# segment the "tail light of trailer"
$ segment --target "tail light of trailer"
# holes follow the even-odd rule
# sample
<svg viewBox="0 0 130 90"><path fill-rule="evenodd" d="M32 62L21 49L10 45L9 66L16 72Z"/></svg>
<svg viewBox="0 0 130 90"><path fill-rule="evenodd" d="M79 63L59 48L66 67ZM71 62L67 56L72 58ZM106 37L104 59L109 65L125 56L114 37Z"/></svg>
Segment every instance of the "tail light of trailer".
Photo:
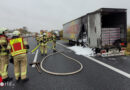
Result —
<svg viewBox="0 0 130 90"><path fill-rule="evenodd" d="M121 48L122 51L126 50L126 48Z"/></svg>
<svg viewBox="0 0 130 90"><path fill-rule="evenodd" d="M125 46L125 43L120 43L121 46Z"/></svg>
<svg viewBox="0 0 130 90"><path fill-rule="evenodd" d="M106 50L101 50L101 54L106 53Z"/></svg>

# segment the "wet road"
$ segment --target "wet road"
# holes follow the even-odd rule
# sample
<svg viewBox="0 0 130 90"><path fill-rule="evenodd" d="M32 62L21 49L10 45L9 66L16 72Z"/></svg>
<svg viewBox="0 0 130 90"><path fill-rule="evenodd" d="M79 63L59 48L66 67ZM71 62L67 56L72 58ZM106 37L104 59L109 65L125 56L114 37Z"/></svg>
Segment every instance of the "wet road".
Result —
<svg viewBox="0 0 130 90"><path fill-rule="evenodd" d="M56 76L48 74L44 72L43 71L41 75L36 69L37 68L32 68L32 67L28 65L28 76L30 80L28 82L24 83L21 82L17 83L16 84L15 78L12 83L15 86L8 86L0 87L0 90L130 90L130 78L128 78L101 65L97 63L96 63L89 59L83 56L79 55L77 55L72 51L62 46L57 44L57 48L59 51L63 51L65 54L70 56L76 59L82 63L84 67L82 71L76 74L68 76ZM72 61L68 60L63 56L59 54L56 54L56 55L49 57L47 61L43 64L45 68L51 71L60 72L68 72L73 71L79 68L79 65L76 63ZM120 57L109 57L111 58L93 57L107 64L111 65L128 73L130 73L130 57L122 56ZM31 51L36 45L35 41L33 38L29 38L30 50ZM33 62L35 54L28 53L28 63L29 63ZM11 63L9 66L9 76L10 76L14 77L13 70L13 66ZM44 57L40 55L40 52L39 52L37 61L41 61L43 58ZM61 41L58 42L61 43L66 46L68 46L69 45L65 42ZM47 54L52 53L52 50L50 48Z"/></svg>

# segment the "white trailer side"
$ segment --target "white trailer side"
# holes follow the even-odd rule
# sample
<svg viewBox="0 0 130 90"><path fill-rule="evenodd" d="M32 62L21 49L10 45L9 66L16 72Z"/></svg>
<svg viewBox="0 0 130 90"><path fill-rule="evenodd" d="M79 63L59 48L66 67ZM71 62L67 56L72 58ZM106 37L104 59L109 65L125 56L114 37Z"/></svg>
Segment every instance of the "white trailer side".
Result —
<svg viewBox="0 0 130 90"><path fill-rule="evenodd" d="M97 47L101 47L100 41L101 39L101 17L100 13L95 13L93 14L88 14L88 43L89 47L93 48Z"/></svg>

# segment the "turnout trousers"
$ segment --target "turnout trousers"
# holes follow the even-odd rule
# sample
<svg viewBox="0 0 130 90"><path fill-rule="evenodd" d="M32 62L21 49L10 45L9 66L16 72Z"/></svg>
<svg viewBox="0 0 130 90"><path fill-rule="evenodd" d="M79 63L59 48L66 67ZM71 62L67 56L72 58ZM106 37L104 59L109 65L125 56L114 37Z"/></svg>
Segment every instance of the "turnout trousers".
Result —
<svg viewBox="0 0 130 90"><path fill-rule="evenodd" d="M53 41L53 49L56 49L56 41Z"/></svg>
<svg viewBox="0 0 130 90"><path fill-rule="evenodd" d="M19 77L21 77L21 79L26 79L27 77L27 55L25 54L21 54L13 57L14 61L14 71L16 80L18 80Z"/></svg>
<svg viewBox="0 0 130 90"><path fill-rule="evenodd" d="M6 79L8 76L7 68L9 63L8 59L10 58L6 55L4 56L0 56L0 74L2 77L2 79Z"/></svg>
<svg viewBox="0 0 130 90"><path fill-rule="evenodd" d="M47 54L47 44L41 44L40 47L41 54Z"/></svg>

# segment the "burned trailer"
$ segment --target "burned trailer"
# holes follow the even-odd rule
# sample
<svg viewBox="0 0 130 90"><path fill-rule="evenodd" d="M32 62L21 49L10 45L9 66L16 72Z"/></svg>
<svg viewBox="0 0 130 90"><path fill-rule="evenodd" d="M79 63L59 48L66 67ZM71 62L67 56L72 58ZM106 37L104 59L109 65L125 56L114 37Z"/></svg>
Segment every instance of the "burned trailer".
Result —
<svg viewBox="0 0 130 90"><path fill-rule="evenodd" d="M87 17L87 15L85 16L83 16L74 20L67 23L63 25L63 38L67 39L68 41L69 39L69 44L73 45L77 44L77 45L81 44L82 46L84 43L84 39L86 39L86 31L88 30L85 30L85 26L83 22L82 23L83 18L82 20L83 17Z"/></svg>
<svg viewBox="0 0 130 90"><path fill-rule="evenodd" d="M97 53L101 52L103 53L111 51L115 51L112 49L117 49L118 52L118 50L121 51L123 46L124 48L127 44L127 14L126 9L104 8L102 8L94 12L90 13L88 13L88 43L89 47L94 48L95 48L96 52Z"/></svg>
<svg viewBox="0 0 130 90"><path fill-rule="evenodd" d="M121 55L123 53L124 49L125 48L122 48L127 46L127 11L126 9L112 8L102 8L87 14L81 17L67 23L63 25L63 38L68 39L69 41L69 43L84 43L89 46L89 47L94 49L96 53L102 53L106 54L115 53L119 54L121 51ZM83 41L84 37L86 38L86 42Z"/></svg>

